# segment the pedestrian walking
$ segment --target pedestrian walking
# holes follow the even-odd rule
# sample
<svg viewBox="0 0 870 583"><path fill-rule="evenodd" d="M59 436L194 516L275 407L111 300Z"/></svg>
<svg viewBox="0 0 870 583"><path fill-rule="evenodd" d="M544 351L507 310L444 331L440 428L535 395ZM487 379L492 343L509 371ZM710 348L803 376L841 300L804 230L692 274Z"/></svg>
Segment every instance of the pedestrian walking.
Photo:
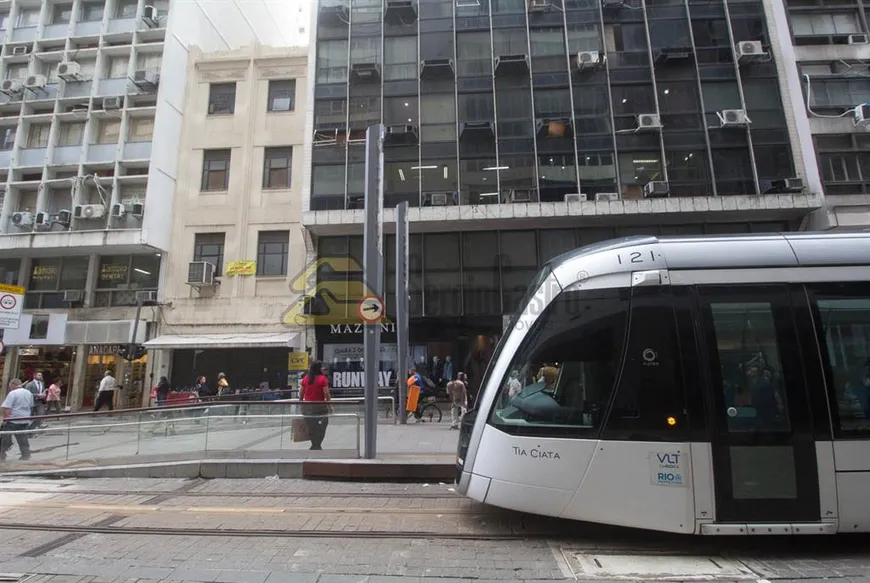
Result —
<svg viewBox="0 0 870 583"><path fill-rule="evenodd" d="M97 394L95 405L93 411L98 412L106 405L111 412L114 408L114 399L116 388L116 380L113 374L112 370L106 370L103 378L100 382Z"/></svg>
<svg viewBox="0 0 870 583"><path fill-rule="evenodd" d="M0 461L4 461L7 457L7 453L12 447L12 437L15 436L21 455L20 460L26 460L30 458L31 452L28 436L30 422L29 417L31 416L34 404L34 398L31 391L23 387L20 379L13 379L9 386L9 392L0 406L0 431L2 435L0 439Z"/></svg>
<svg viewBox="0 0 870 583"><path fill-rule="evenodd" d="M63 384L63 380L57 379L48 387L46 394L46 413L54 413L61 414L61 396Z"/></svg>
<svg viewBox="0 0 870 583"><path fill-rule="evenodd" d="M308 373L302 380L302 413L305 418L312 450L322 450L322 445L328 424L329 407L327 403L330 399L328 380L322 373L321 363L314 362L310 365Z"/></svg>
<svg viewBox="0 0 870 583"><path fill-rule="evenodd" d="M451 400L451 424L450 429L459 429L463 417L467 410L468 405L467 390L463 381L456 380L448 383L447 388L448 394Z"/></svg>
<svg viewBox="0 0 870 583"><path fill-rule="evenodd" d="M24 385L24 388L30 391L34 398L34 403L31 416L38 417L45 415L46 405L46 396L47 388L46 388L42 372L36 372L31 381ZM30 429L35 430L41 428L44 419L38 418L32 421Z"/></svg>

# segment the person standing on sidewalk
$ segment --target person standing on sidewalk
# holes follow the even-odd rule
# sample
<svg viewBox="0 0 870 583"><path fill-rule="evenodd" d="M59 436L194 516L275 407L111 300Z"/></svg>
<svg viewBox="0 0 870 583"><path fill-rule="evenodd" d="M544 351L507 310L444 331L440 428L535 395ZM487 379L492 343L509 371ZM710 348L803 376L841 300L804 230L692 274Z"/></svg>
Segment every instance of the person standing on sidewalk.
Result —
<svg viewBox="0 0 870 583"><path fill-rule="evenodd" d="M20 379L14 379L10 382L9 391L0 408L0 431L4 432L0 441L0 461L6 460L7 452L12 448L12 437L10 433L14 433L21 455L20 459L25 460L30 458L31 451L27 433L31 422L27 419L31 416L34 403L34 398L31 391L22 387Z"/></svg>
<svg viewBox="0 0 870 583"><path fill-rule="evenodd" d="M467 392L464 383L458 380L447 383L447 388L448 394L451 400L451 424L450 429L459 429L462 418L467 410Z"/></svg>
<svg viewBox="0 0 870 583"><path fill-rule="evenodd" d="M54 413L61 414L61 406L60 401L63 383L63 381L57 378L48 388L46 394L46 413Z"/></svg>
<svg viewBox="0 0 870 583"><path fill-rule="evenodd" d="M42 372L35 372L33 379L24 385L24 388L30 391L34 398L34 405L32 411L32 416L41 416L45 414L46 404L46 388ZM43 422L43 419L34 419L30 428L34 430L39 429Z"/></svg>
<svg viewBox="0 0 870 583"><path fill-rule="evenodd" d="M322 373L321 363L313 362L309 368L308 374L303 378L301 386L302 413L305 418L312 450L322 450L322 444L328 424L329 407L327 403L330 399L328 381Z"/></svg>
<svg viewBox="0 0 870 583"><path fill-rule="evenodd" d="M114 398L116 387L116 381L112 374L112 370L106 370L99 386L96 402L93 411L96 412L101 410L103 406L107 406L110 412L114 407Z"/></svg>

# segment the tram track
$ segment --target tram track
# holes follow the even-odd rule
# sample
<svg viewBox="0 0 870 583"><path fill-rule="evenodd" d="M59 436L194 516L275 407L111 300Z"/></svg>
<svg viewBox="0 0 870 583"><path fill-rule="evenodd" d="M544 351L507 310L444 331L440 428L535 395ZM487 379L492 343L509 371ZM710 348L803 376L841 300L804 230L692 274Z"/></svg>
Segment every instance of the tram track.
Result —
<svg viewBox="0 0 870 583"><path fill-rule="evenodd" d="M429 500L438 499L459 499L463 497L455 492L433 493L403 492L252 492L228 491L230 492L177 490L90 490L23 488L0 488L0 492L55 495L121 496L205 497L273 498L348 498L375 499L392 498L425 499Z"/></svg>

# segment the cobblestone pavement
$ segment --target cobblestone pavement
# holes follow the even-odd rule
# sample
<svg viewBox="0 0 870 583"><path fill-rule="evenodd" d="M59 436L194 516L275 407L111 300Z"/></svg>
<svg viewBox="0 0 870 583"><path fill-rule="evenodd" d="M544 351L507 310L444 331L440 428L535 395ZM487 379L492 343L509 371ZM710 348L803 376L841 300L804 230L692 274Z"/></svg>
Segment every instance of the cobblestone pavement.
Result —
<svg viewBox="0 0 870 583"><path fill-rule="evenodd" d="M0 574L29 575L27 583L295 583L407 583L425 581L445 583L460 579L499 581L616 580L606 569L595 571L594 564L627 555L635 562L634 580L652 580L658 560L707 562L714 581L813 580L827 579L835 583L870 583L870 536L767 538L689 538L533 517L483 506L456 495L451 484L358 484L288 480L159 480L137 479L43 480L32 479L0 479ZM680 562L670 579L687 580L690 574Z"/></svg>

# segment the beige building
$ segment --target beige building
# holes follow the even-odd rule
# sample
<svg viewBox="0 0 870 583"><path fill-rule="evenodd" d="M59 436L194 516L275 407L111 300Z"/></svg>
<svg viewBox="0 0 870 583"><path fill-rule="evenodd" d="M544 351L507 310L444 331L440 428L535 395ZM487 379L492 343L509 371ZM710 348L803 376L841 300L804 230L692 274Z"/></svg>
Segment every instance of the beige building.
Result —
<svg viewBox="0 0 870 583"><path fill-rule="evenodd" d="M154 377L168 375L174 387L192 386L197 376L204 374L212 385L218 372L226 372L233 387L257 386L266 381L273 387L286 384L288 353L306 346L302 330L290 330L282 324L282 316L294 298L289 285L306 264L306 240L300 223L304 169L307 50L302 48L273 48L256 45L238 50L205 54L194 48L189 55L189 78L180 147L177 185L172 216L172 240L165 282L161 289L160 334L145 345L161 357Z"/></svg>

